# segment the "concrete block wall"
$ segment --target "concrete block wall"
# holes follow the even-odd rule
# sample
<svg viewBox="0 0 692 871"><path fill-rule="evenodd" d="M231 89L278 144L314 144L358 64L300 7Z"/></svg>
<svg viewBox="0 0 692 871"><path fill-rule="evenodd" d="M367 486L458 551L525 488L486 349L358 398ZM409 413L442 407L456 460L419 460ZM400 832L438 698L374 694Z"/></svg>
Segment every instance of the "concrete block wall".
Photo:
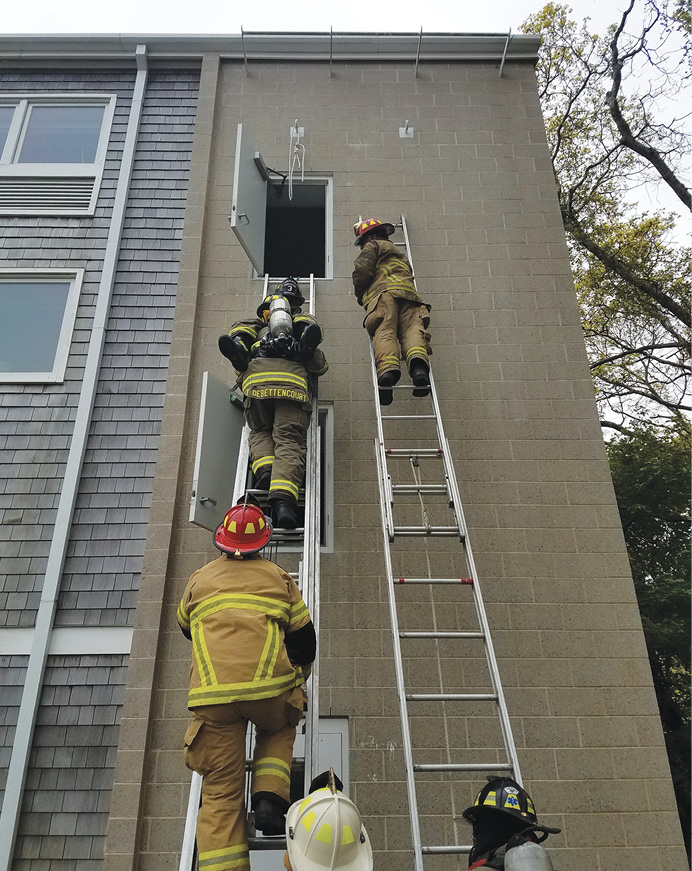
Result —
<svg viewBox="0 0 692 871"><path fill-rule="evenodd" d="M523 776L543 821L563 828L550 842L557 871L584 868L684 871L685 858L639 617L597 415L532 67L510 62L500 80L496 64L424 63L415 79L413 62L335 64L330 78L327 64L275 63L224 63L203 97L209 163L206 189L195 191L194 208L205 224L185 225L199 258L186 278L190 291L176 374L186 378L164 410L164 426L178 424L182 438L169 550L151 550L153 579L165 588L158 641L142 620L142 655L157 658L157 679L150 692L133 682L131 728L140 738L148 724L151 738L143 743L143 817L139 825L126 812L126 771L112 840L115 845L137 835L134 860L122 853L111 867L161 870L177 860L189 774L182 761L189 648L175 626L175 607L189 574L214 555L209 534L186 523L202 371L230 378L229 366L217 352L216 338L238 315L254 309L260 288L229 228L236 124L246 122L268 166L284 167L293 120L305 127L306 169L334 179L334 280L318 282L317 312L325 327L330 371L321 384L320 399L334 403L335 549L322 559L321 714L349 717L351 789L370 830L378 867L384 871L412 867L373 454L374 411L366 337L349 280L355 251L351 226L360 215L392 220L405 213L420 293L431 304L435 378L505 688ZM486 712L467 710L414 718L416 741L431 760L448 753L501 752ZM451 787L433 779L421 788L421 813L431 839L470 841L467 825L440 827L439 814L460 813L474 798L482 779ZM399 606L402 626L468 629L469 604L460 590L430 596L414 590ZM484 684L478 652L433 654L422 649L406 667L413 682L434 679L437 664L468 690ZM415 576L465 571L462 556L445 545L403 542L394 569ZM441 859L434 867L465 868L466 859ZM399 139L398 129L409 119L414 139ZM413 401L396 396L402 411Z"/></svg>

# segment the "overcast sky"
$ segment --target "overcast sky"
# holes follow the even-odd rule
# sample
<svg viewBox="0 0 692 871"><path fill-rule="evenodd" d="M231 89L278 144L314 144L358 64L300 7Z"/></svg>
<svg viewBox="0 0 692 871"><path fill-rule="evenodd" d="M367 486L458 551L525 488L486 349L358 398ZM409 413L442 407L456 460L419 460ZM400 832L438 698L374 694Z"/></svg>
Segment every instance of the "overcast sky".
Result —
<svg viewBox="0 0 692 871"><path fill-rule="evenodd" d="M421 27L427 32L498 32L517 31L528 15L539 10L547 0L490 0L461 3L456 0L401 0L387 3L352 0L336 4L327 0L261 0L257 2L239 2L232 0L89 0L32 0L23 3L6 1L3 5L1 28L7 34L56 33L131 33L228 34L239 33L241 26L246 30L283 31L354 31L419 32ZM576 0L571 5L577 18L591 17L597 32L619 17L619 10L627 5L623 0Z"/></svg>

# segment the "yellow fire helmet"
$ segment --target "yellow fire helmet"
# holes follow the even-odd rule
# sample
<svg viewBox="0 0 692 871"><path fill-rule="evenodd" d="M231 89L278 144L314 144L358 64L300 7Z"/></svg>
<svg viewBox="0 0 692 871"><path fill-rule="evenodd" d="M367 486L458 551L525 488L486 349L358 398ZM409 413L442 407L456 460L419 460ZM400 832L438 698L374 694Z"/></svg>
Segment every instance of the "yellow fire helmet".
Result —
<svg viewBox="0 0 692 871"><path fill-rule="evenodd" d="M340 871L373 871L372 849L358 810L354 803L342 793L325 787L296 802L289 808L286 819L287 846L290 863L294 871L320 871L336 869Z"/></svg>

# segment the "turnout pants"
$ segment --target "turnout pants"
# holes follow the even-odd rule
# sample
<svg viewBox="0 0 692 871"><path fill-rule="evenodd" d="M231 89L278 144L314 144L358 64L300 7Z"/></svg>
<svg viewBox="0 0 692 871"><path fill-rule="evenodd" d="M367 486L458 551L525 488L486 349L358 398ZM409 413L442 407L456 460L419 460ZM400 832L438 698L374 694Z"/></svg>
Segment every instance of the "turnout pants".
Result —
<svg viewBox="0 0 692 871"><path fill-rule="evenodd" d="M257 399L247 398L245 405L246 421L250 429L249 442L253 474L258 475L267 467L272 467L272 473L269 497L296 502L305 471L306 457L306 438L311 412L299 402L281 399Z"/></svg>
<svg viewBox="0 0 692 871"><path fill-rule="evenodd" d="M404 357L409 371L413 359L420 359L429 365L429 356L432 352L430 341L430 333L426 331L429 324L429 315L427 306L385 292L377 298L374 308L366 315L364 325L372 339L378 378L386 372L393 370L400 371L400 356Z"/></svg>
<svg viewBox="0 0 692 871"><path fill-rule="evenodd" d="M303 689L295 688L273 698L198 707L193 712L194 718L185 735L185 765L202 776L202 801L197 820L197 840L199 871L250 871L244 796L245 782L246 734L248 721L255 723L257 739L253 759L251 793L271 792L289 804L291 759L297 724L302 717Z"/></svg>

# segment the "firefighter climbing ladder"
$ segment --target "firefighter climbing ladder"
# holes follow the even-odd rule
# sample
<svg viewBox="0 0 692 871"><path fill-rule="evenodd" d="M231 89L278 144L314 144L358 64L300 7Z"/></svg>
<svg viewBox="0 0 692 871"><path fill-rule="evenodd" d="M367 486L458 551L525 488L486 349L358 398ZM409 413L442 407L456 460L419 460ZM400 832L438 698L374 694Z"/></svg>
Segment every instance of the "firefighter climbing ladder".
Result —
<svg viewBox="0 0 692 871"><path fill-rule="evenodd" d="M404 761L407 785L414 864L416 871L423 871L423 856L435 854L461 854L470 852L470 845L422 845L415 776L424 772L506 772L521 784L520 770L483 599L468 538L461 500L448 443L444 431L432 370L430 374L430 400L433 413L425 413L427 400L415 399L415 409L423 408L424 412L413 414L384 414L379 400L374 354L371 342L371 358L377 422L376 453L381 514L397 687L401 720ZM409 710L409 704L427 703L440 706L447 735L446 706L452 702L488 703L496 707L506 757L503 761L454 762L421 764L414 761ZM404 659L402 655L402 639L409 646L421 639L433 639L439 664L439 642L444 639L476 639L483 644L492 693L408 693L405 688ZM479 627L474 631L437 631L436 627L418 631L399 631L396 589L411 584L429 585L430 589L438 585L466 585L472 594ZM458 537L469 572L466 578L433 578L427 553L427 539L437 536ZM393 573L392 546L396 539L411 536L424 536L429 578L398 578ZM384 432L390 421L396 426L397 422L412 421L416 426L415 441L420 442L425 421L434 422L436 446L422 448L417 446L393 448L387 447ZM420 502L424 526L397 525L395 518L395 499L400 494L416 494ZM445 495L457 521L453 526L430 525L423 499L426 494ZM419 460L425 457L442 461L444 484L421 484ZM393 484L387 461L397 464L396 458L408 458L414 474L414 483ZM404 239L400 245L405 248L413 269L407 227L403 214L400 223ZM411 385L396 385L394 391L409 390ZM440 683L436 689L442 689L442 671L439 669Z"/></svg>
<svg viewBox="0 0 692 871"><path fill-rule="evenodd" d="M298 543L302 536L302 552L298 573L291 573L298 584L319 638L320 566L320 432L318 421L317 396L314 392L312 402L312 412L308 429L304 505L304 528L289 531L275 530L272 543ZM319 650L306 688L308 695L308 709L305 722L305 793L310 782L317 773L319 746ZM195 834L197 814L201 799L202 777L196 773L192 774L179 866L179 871L192 871L195 864ZM242 433L232 501L228 504L235 504L247 490L249 459L249 428L245 425ZM250 850L285 850L285 838L250 837L249 842ZM309 314L315 314L315 289L314 278L311 274L309 288ZM263 300L269 293L269 276L265 274ZM251 760L246 760L246 770L251 771ZM259 494L265 491L251 491Z"/></svg>

